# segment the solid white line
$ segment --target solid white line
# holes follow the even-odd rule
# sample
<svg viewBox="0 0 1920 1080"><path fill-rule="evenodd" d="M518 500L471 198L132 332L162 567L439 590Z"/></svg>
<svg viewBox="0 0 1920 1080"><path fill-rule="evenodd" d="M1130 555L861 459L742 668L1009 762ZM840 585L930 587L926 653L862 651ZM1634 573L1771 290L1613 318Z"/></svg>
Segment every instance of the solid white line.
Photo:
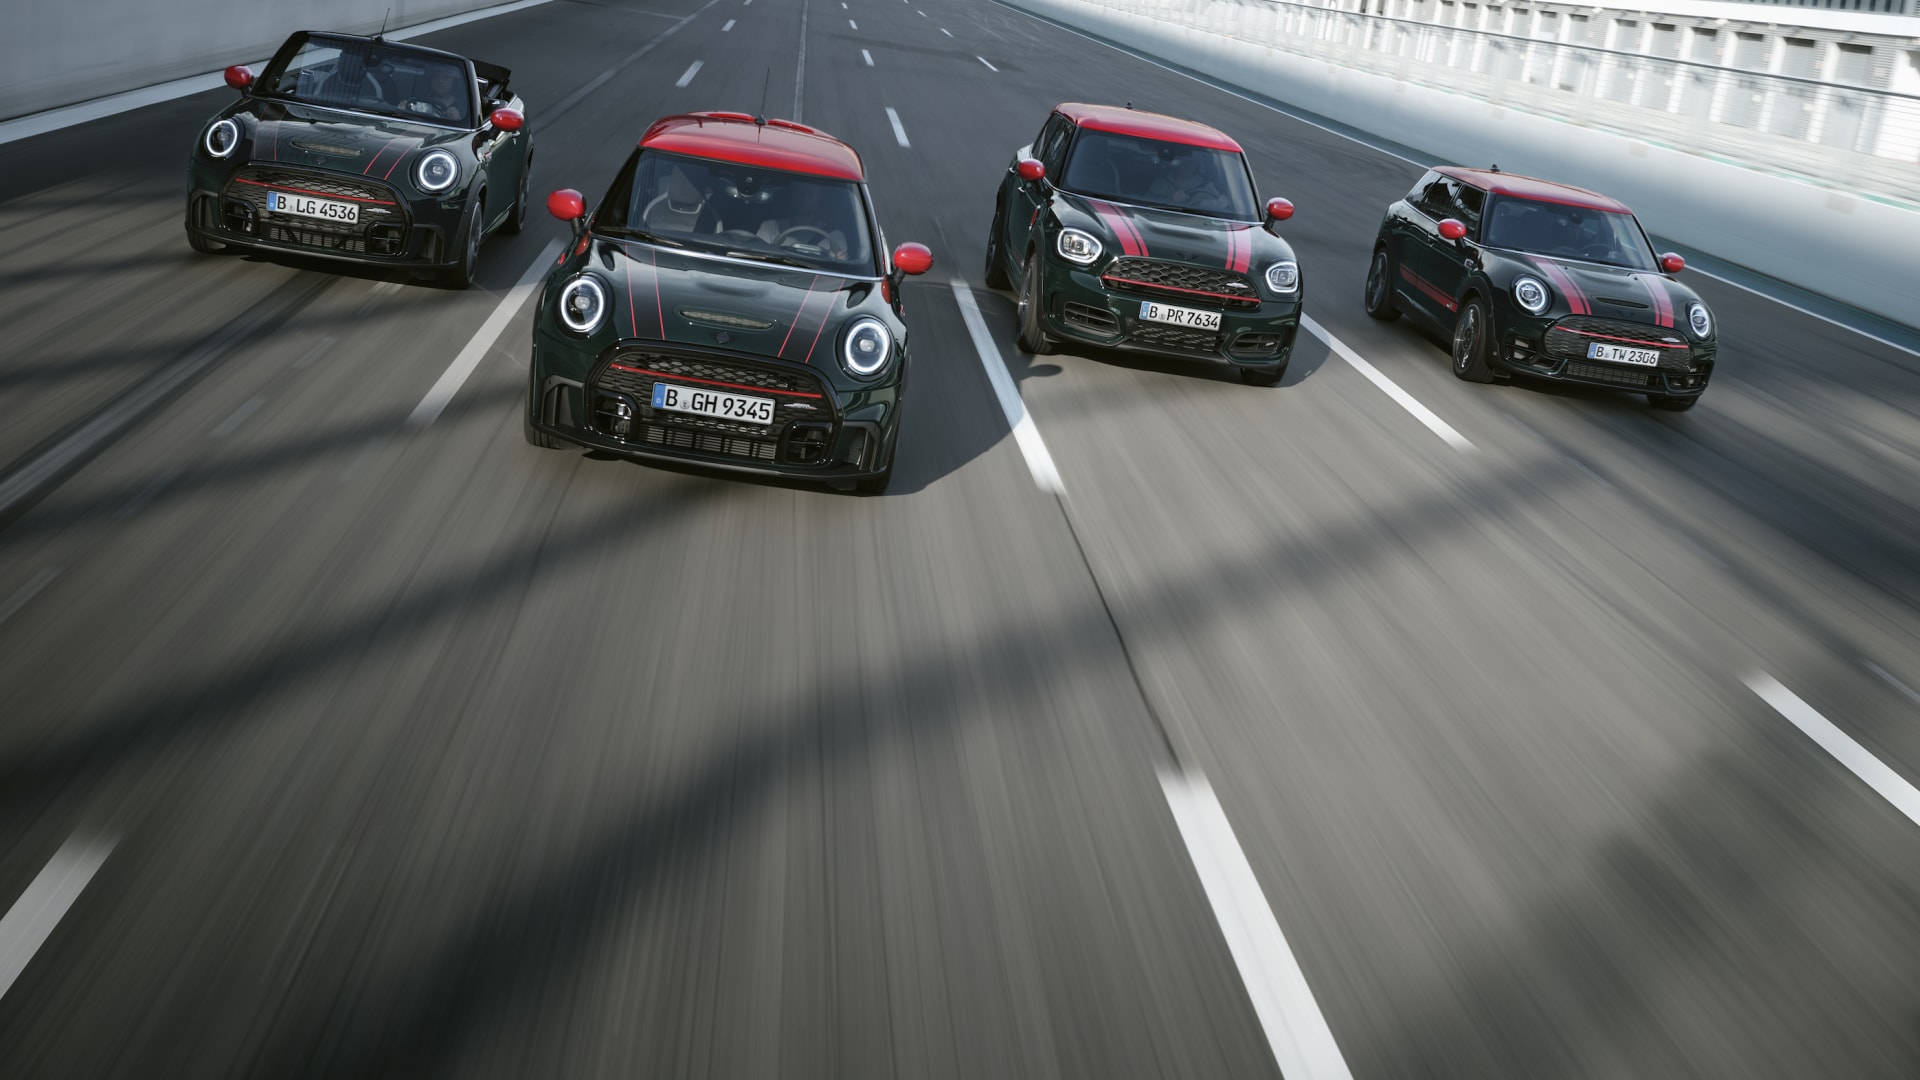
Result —
<svg viewBox="0 0 1920 1080"><path fill-rule="evenodd" d="M1384 155L1424 169L1433 163L1408 157L1347 132L1313 121L1294 112L1170 66L1133 49L1104 40L1036 15L1004 0L994 0L1000 5L1037 21L1098 44L1245 101L1289 117L1299 122L1360 145ZM1697 272L1799 313L1851 332L1885 346L1920 357L1920 350L1892 341L1861 328L1805 308L1776 295L1694 266Z"/></svg>
<svg viewBox="0 0 1920 1080"><path fill-rule="evenodd" d="M870 67L874 66L873 60L868 50L864 48L861 50L861 54L866 65Z"/></svg>
<svg viewBox="0 0 1920 1080"><path fill-rule="evenodd" d="M976 59L989 68L989 70L997 73L1000 70L982 56L976 56Z"/></svg>
<svg viewBox="0 0 1920 1080"><path fill-rule="evenodd" d="M543 249L407 418L406 427L422 428L431 424L442 412L532 292L555 259L564 241L556 238Z"/></svg>
<svg viewBox="0 0 1920 1080"><path fill-rule="evenodd" d="M1763 672L1755 672L1745 679L1746 685L1776 711L1791 722L1857 777L1866 783L1916 825L1920 825L1920 791L1778 681Z"/></svg>
<svg viewBox="0 0 1920 1080"><path fill-rule="evenodd" d="M37 595L56 579L62 571L58 567L47 567L38 571L31 577L4 602L0 604L0 624L4 623L24 607Z"/></svg>
<svg viewBox="0 0 1920 1080"><path fill-rule="evenodd" d="M901 121L895 109L889 106L885 110L894 133L898 145L902 147L909 147L910 143Z"/></svg>
<svg viewBox="0 0 1920 1080"><path fill-rule="evenodd" d="M940 28L942 33L951 38L953 35L945 27Z"/></svg>
<svg viewBox="0 0 1920 1080"><path fill-rule="evenodd" d="M113 850L114 842L73 835L60 848L0 920L0 997L4 996Z"/></svg>
<svg viewBox="0 0 1920 1080"><path fill-rule="evenodd" d="M684 88L691 83L703 65L703 60L695 60L676 82L676 88Z"/></svg>
<svg viewBox="0 0 1920 1080"><path fill-rule="evenodd" d="M1012 379L1004 358L985 323L970 286L963 279L955 278L950 283L963 319L999 403L1037 486L1057 496L1064 496L1064 486L1055 464Z"/></svg>
<svg viewBox="0 0 1920 1080"><path fill-rule="evenodd" d="M1207 780L1197 773L1160 773L1163 792L1282 1075L1288 1080L1321 1080L1352 1076L1223 810Z"/></svg>
<svg viewBox="0 0 1920 1080"><path fill-rule="evenodd" d="M729 32L737 22L733 19L728 19L722 28L722 32Z"/></svg>
<svg viewBox="0 0 1920 1080"><path fill-rule="evenodd" d="M857 22L850 18L848 21L851 29L858 31Z"/></svg>
<svg viewBox="0 0 1920 1080"><path fill-rule="evenodd" d="M0 144L45 133L127 111L224 86L224 69L217 71L186 77L24 116L0 123ZM389 32L384 36L394 40L402 40L541 5L549 0L516 0L510 3L444 18ZM248 65L257 72L267 61L261 60Z"/></svg>
<svg viewBox="0 0 1920 1080"><path fill-rule="evenodd" d="M1310 317L1302 314L1301 326L1320 339L1338 356L1345 361L1440 438L1457 451L1472 452L1477 448L1456 430Z"/></svg>
<svg viewBox="0 0 1920 1080"><path fill-rule="evenodd" d="M241 424L264 404L267 399L263 396L255 396L242 404L208 433L209 438L216 440L223 439L237 429Z"/></svg>
<svg viewBox="0 0 1920 1080"><path fill-rule="evenodd" d="M1916 705L1920 705L1920 692L1908 686L1885 669L1872 661L1862 658L1861 663L1873 673Z"/></svg>

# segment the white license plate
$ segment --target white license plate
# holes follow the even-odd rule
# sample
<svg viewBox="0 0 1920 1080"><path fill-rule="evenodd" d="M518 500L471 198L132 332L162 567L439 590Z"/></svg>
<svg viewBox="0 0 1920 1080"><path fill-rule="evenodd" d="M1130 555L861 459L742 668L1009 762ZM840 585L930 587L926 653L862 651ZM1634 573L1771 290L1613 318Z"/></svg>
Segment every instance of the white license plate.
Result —
<svg viewBox="0 0 1920 1080"><path fill-rule="evenodd" d="M1139 317L1144 320L1218 332L1221 325L1220 313L1146 301L1142 301Z"/></svg>
<svg viewBox="0 0 1920 1080"><path fill-rule="evenodd" d="M1598 342L1591 342L1588 349L1587 358L1646 366L1659 366L1660 350L1625 347Z"/></svg>
<svg viewBox="0 0 1920 1080"><path fill-rule="evenodd" d="M651 403L653 408L745 423L772 425L774 418L774 400L661 382L655 382Z"/></svg>
<svg viewBox="0 0 1920 1080"><path fill-rule="evenodd" d="M349 224L357 224L359 208L355 203L320 198L271 189L267 194L267 212L302 216Z"/></svg>

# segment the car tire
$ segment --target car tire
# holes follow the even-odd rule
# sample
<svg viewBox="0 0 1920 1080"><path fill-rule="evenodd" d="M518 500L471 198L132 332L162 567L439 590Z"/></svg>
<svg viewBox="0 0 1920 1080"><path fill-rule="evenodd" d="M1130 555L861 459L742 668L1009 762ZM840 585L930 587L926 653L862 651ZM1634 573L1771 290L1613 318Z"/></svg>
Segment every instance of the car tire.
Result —
<svg viewBox="0 0 1920 1080"><path fill-rule="evenodd" d="M1239 368L1239 376L1243 383L1254 386L1271 387L1279 385L1284 379L1288 365L1284 362L1272 368Z"/></svg>
<svg viewBox="0 0 1920 1080"><path fill-rule="evenodd" d="M523 232L528 214L529 195L531 171L533 160L530 153L523 166L515 202L511 213L502 230L510 235L517 235Z"/></svg>
<svg viewBox="0 0 1920 1080"><path fill-rule="evenodd" d="M890 483L892 474L892 469L890 465L887 470L875 476L865 477L855 481L853 490L856 494L864 496L876 496L885 494Z"/></svg>
<svg viewBox="0 0 1920 1080"><path fill-rule="evenodd" d="M1651 407L1665 411L1680 412L1690 410L1699 399L1700 395L1682 397L1653 394L1648 394L1648 400Z"/></svg>
<svg viewBox="0 0 1920 1080"><path fill-rule="evenodd" d="M999 243L1004 227L1003 209L997 205L986 247L986 255L983 275L986 286L993 289L1007 289L1012 284L1006 269L1004 254Z"/></svg>
<svg viewBox="0 0 1920 1080"><path fill-rule="evenodd" d="M193 251L203 254L221 254L228 250L226 245L218 242L209 240L199 233L189 230L187 232L190 247Z"/></svg>
<svg viewBox="0 0 1920 1080"><path fill-rule="evenodd" d="M1364 309L1371 318L1384 322L1398 319L1401 314L1394 299L1392 282L1393 260L1386 248L1382 246L1375 251L1366 281L1364 297Z"/></svg>
<svg viewBox="0 0 1920 1080"><path fill-rule="evenodd" d="M1056 351L1056 344L1044 328L1042 320L1043 297L1041 291L1042 264L1040 255L1035 251L1029 258L1019 300L1020 328L1017 343L1022 350L1032 355L1047 355Z"/></svg>
<svg viewBox="0 0 1920 1080"><path fill-rule="evenodd" d="M454 289L466 289L472 284L477 270L480 246L484 237L484 197L476 197L464 228L464 239L458 260L442 277L446 285Z"/></svg>
<svg viewBox="0 0 1920 1080"><path fill-rule="evenodd" d="M1452 366L1455 376L1465 381L1484 384L1496 381L1488 360L1489 344L1492 336L1487 306L1479 297L1472 297L1462 308L1456 320L1453 336Z"/></svg>
<svg viewBox="0 0 1920 1080"><path fill-rule="evenodd" d="M543 432L534 425L533 417L538 397L534 390L531 370L529 376L529 398L523 414L523 433L525 440L529 445L543 449L555 450L564 448L566 443Z"/></svg>

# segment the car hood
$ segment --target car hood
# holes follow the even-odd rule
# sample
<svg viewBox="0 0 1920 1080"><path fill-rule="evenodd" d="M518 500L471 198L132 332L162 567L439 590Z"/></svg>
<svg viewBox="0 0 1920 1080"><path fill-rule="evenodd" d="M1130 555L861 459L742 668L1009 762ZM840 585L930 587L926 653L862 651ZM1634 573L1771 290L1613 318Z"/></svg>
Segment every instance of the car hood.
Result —
<svg viewBox="0 0 1920 1080"><path fill-rule="evenodd" d="M599 239L589 265L605 277L613 292L613 329L620 337L653 339L706 348L717 347L829 368L841 325L857 314L873 314L879 282L848 279L794 268L706 258L637 242Z"/></svg>
<svg viewBox="0 0 1920 1080"><path fill-rule="evenodd" d="M254 124L252 160L360 174L391 181L397 178L400 165L415 151L428 145L457 142L471 136L467 132L395 118L387 118L255 97L249 108Z"/></svg>
<svg viewBox="0 0 1920 1080"><path fill-rule="evenodd" d="M1641 271L1574 260L1565 260L1519 252L1501 251L1500 256L1514 265L1514 273L1530 272L1552 288L1558 305L1572 314L1591 315L1675 328L1685 317L1687 305L1697 299L1692 291L1655 271Z"/></svg>
<svg viewBox="0 0 1920 1080"><path fill-rule="evenodd" d="M1056 190L1056 207L1063 224L1090 230L1100 237L1110 254L1144 257L1240 271L1259 270L1277 260L1292 258L1291 247L1258 224L1138 207Z"/></svg>

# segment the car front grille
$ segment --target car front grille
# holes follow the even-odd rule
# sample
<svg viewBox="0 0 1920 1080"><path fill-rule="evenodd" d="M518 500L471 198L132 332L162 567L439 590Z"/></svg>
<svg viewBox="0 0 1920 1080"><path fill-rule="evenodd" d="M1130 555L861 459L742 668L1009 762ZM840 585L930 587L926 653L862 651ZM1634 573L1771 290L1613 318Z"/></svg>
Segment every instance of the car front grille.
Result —
<svg viewBox="0 0 1920 1080"><path fill-rule="evenodd" d="M1137 345L1190 352L1215 353L1219 346L1219 337L1217 333L1178 327L1141 323L1136 325L1129 339L1130 343Z"/></svg>
<svg viewBox="0 0 1920 1080"><path fill-rule="evenodd" d="M762 461L783 460L790 464L821 464L835 437L834 399L817 374L744 360L647 349L616 349L597 366L588 381L590 403L617 394L629 399L638 410L624 439L631 443ZM654 384L662 380L683 385L775 399L774 420L769 426L654 409L651 404ZM616 435L598 418L594 423L601 434ZM603 414L598 404L589 403L588 413L597 418ZM804 439L795 435L796 427L810 429ZM791 443L785 456L781 452L783 439Z"/></svg>
<svg viewBox="0 0 1920 1080"><path fill-rule="evenodd" d="M1252 282L1246 275L1224 269L1136 257L1122 257L1113 260L1102 275L1103 282L1111 288L1210 305L1224 304L1234 307L1257 307L1260 301Z"/></svg>
<svg viewBox="0 0 1920 1080"><path fill-rule="evenodd" d="M1638 369L1613 365L1584 362L1569 362L1562 372L1568 377L1626 387L1646 389L1655 377L1652 369Z"/></svg>
<svg viewBox="0 0 1920 1080"><path fill-rule="evenodd" d="M224 190L225 220L270 241L334 252L383 255L400 255L405 247L407 216L396 192L385 184L323 172L279 167L248 166L238 171ZM358 203L359 221L352 224L284 214L270 214L266 211L268 191L274 188Z"/></svg>
<svg viewBox="0 0 1920 1080"><path fill-rule="evenodd" d="M1641 346L1657 348L1660 353L1660 367L1685 371L1693 357L1680 331L1645 323L1583 316L1568 316L1557 321L1546 333L1543 344L1546 355L1552 361L1586 360L1589 343L1598 341L1630 347Z"/></svg>

